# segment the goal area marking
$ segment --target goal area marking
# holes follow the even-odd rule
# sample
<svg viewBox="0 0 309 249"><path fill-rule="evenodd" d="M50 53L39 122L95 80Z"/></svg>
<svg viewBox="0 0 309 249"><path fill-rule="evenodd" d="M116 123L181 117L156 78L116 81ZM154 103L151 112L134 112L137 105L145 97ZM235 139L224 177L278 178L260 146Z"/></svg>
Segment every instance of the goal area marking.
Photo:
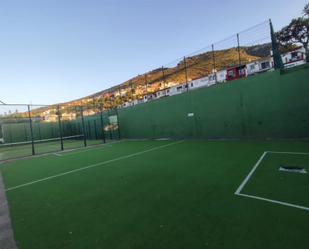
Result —
<svg viewBox="0 0 309 249"><path fill-rule="evenodd" d="M267 154L282 154L301 155L309 155L309 153L305 152L290 152L270 151L265 151L253 167L249 173L242 182L237 189L234 194L238 196L246 197L249 198L268 202L280 205L296 208L304 210L309 212L309 207L307 207L290 203L289 202L285 202L273 199L266 198L254 195L246 194L241 193L241 192L245 186L252 177L252 176L259 166Z"/></svg>

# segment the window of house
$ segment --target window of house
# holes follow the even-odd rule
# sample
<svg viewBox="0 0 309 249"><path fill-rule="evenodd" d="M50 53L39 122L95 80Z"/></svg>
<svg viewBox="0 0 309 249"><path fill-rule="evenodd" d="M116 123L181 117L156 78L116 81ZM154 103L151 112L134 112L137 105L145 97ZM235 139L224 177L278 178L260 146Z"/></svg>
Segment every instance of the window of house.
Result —
<svg viewBox="0 0 309 249"><path fill-rule="evenodd" d="M297 57L298 53L296 52L292 52L291 55L292 58Z"/></svg>
<svg viewBox="0 0 309 249"><path fill-rule="evenodd" d="M270 68L270 62L268 61L266 62L262 62L261 65L262 70L263 69Z"/></svg>
<svg viewBox="0 0 309 249"><path fill-rule="evenodd" d="M230 78L235 77L235 74L233 70L229 70L231 71L228 71L228 77Z"/></svg>

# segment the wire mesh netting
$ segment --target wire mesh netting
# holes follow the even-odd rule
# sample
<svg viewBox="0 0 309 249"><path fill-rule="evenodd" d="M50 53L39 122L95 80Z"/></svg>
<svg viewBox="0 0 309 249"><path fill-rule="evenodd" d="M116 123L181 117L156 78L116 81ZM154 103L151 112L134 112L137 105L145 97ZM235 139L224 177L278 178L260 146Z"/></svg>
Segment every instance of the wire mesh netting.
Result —
<svg viewBox="0 0 309 249"><path fill-rule="evenodd" d="M75 106L69 104L63 105L46 106L42 105L6 105L0 104L0 161L33 155L48 153L77 148L109 142L116 139L120 139L118 121L117 110L112 110L104 111L102 106L88 104Z"/></svg>
<svg viewBox="0 0 309 249"><path fill-rule="evenodd" d="M103 100L105 110L109 109L132 106L150 101L195 89L201 87L205 87L243 77L247 77L253 75L273 69L272 48L271 41L270 24L269 19L246 30L240 32L218 42L212 44L190 54L177 59L146 73L137 76L120 85L116 86L97 94L89 99L93 99L97 101Z"/></svg>

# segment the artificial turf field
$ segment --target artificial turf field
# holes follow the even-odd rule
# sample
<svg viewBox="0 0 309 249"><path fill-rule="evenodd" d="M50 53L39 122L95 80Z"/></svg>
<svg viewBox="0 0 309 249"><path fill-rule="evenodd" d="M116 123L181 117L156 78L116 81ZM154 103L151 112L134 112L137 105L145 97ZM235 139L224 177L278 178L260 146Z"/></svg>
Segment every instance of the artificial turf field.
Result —
<svg viewBox="0 0 309 249"><path fill-rule="evenodd" d="M309 208L309 174L303 174L284 172L277 170L282 164L302 166L309 172L309 141L123 141L113 144L54 155L45 156L3 164L0 168L4 179L15 237L19 249L53 249L57 248L76 249L95 249L99 248L120 249L154 248L171 249L230 248L307 249L309 245L309 210L237 195L236 191L265 151L294 152L303 152L304 154L283 153L267 153L242 189L241 193Z"/></svg>
<svg viewBox="0 0 309 249"><path fill-rule="evenodd" d="M20 158L32 155L32 146L30 141L25 144L21 143L17 143L13 146L9 146L4 144L2 146L0 143L0 161L10 160L13 159ZM36 154L41 154L60 151L61 149L61 145L60 138L53 141L41 142L35 142L34 145ZM63 139L63 146L65 150L72 149L81 148L79 147L84 147L84 142L82 136L78 139ZM87 145L94 145L101 144L104 142L101 140L87 140ZM44 141L43 139L38 141Z"/></svg>

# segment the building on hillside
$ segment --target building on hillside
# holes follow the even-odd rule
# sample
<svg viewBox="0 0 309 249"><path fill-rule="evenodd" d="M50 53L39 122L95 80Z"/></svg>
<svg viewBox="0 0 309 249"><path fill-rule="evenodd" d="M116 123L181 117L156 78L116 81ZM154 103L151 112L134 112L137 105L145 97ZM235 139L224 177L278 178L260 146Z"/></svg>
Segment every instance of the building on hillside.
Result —
<svg viewBox="0 0 309 249"><path fill-rule="evenodd" d="M226 78L227 70L222 70L216 73L216 78L218 83L221 83L226 81Z"/></svg>
<svg viewBox="0 0 309 249"><path fill-rule="evenodd" d="M247 69L247 73L248 75L252 75L265 72L273 69L274 67L274 62L272 57L270 56L265 58L264 58L251 62L246 65Z"/></svg>
<svg viewBox="0 0 309 249"><path fill-rule="evenodd" d="M285 68L289 68L301 65L306 63L306 51L304 47L302 45L294 50L283 54L280 56L282 56L282 60Z"/></svg>
<svg viewBox="0 0 309 249"><path fill-rule="evenodd" d="M233 67L227 69L226 80L226 81L230 81L245 77L247 76L247 74L246 65L242 65Z"/></svg>
<svg viewBox="0 0 309 249"><path fill-rule="evenodd" d="M207 75L206 77L202 77L202 78L195 79L189 82L189 89L193 89L203 87L208 86L209 81L209 77Z"/></svg>

